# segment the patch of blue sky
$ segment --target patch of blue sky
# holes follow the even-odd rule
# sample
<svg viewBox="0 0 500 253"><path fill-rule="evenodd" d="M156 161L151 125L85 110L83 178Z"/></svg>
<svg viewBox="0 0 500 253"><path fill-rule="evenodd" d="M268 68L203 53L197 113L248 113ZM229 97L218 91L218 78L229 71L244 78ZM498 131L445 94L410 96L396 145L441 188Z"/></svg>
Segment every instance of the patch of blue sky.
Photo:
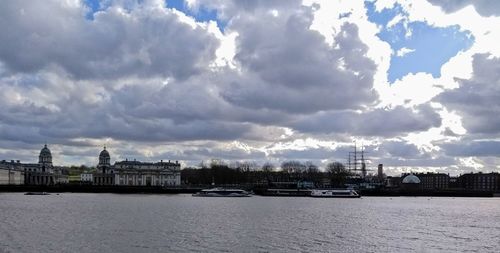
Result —
<svg viewBox="0 0 500 253"><path fill-rule="evenodd" d="M103 8L102 4L100 0L84 0L84 4L89 8L89 10L86 14L86 19L93 20L94 18L94 14Z"/></svg>
<svg viewBox="0 0 500 253"><path fill-rule="evenodd" d="M167 8L174 8L184 13L189 16L193 17L196 21L201 22L215 21L220 30L224 32L224 29L227 24L225 21L218 19L217 12L215 9L209 9L202 5L196 10L189 9L185 0L166 0Z"/></svg>
<svg viewBox="0 0 500 253"><path fill-rule="evenodd" d="M385 9L380 12L375 11L374 5L370 2L365 2L368 12L369 21L379 24L382 28L377 35L380 39L389 43L394 52L391 57L391 61L388 73L388 80L392 83L410 73L416 73L421 72L428 73L436 78L441 76L440 72L442 65L461 51L467 50L474 43L474 38L468 31L461 31L459 26L451 26L443 28L430 26L424 22L409 22L405 24L403 19L390 27L386 25L392 20L399 15L406 16L400 5L396 5L391 9ZM404 48L408 49L407 53L398 55L396 52Z"/></svg>
<svg viewBox="0 0 500 253"><path fill-rule="evenodd" d="M222 32L228 22L218 19L217 11L213 9L209 9L204 6L200 6L198 10L194 11L188 8L187 4L185 0L166 0L165 3L168 8L174 8L184 13L189 16L193 17L196 21L200 22L215 21ZM84 0L84 4L89 8L89 10L85 17L90 20L94 20L94 14L101 10L106 9L106 4L110 3L109 1L93 0ZM137 0L134 3L140 4L144 0ZM125 8L128 6L124 6Z"/></svg>
<svg viewBox="0 0 500 253"><path fill-rule="evenodd" d="M391 9L384 9L379 12L376 11L375 6L375 1L371 2L367 1L365 1L365 6L367 10L368 20L371 22L385 27L389 22L399 14L403 14L403 10L401 6L397 4Z"/></svg>

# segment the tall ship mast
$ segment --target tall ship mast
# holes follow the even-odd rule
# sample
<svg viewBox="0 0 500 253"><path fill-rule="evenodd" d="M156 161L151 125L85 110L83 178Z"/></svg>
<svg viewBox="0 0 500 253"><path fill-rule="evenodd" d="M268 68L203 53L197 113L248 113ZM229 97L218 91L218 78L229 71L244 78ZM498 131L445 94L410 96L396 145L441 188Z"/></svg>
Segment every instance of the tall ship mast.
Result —
<svg viewBox="0 0 500 253"><path fill-rule="evenodd" d="M361 145L361 149L362 150L358 151L357 143L355 141L354 143L354 147L352 152L349 152L348 157L348 166L349 171L354 173L364 179L367 175L367 171L365 157L365 149L363 145Z"/></svg>

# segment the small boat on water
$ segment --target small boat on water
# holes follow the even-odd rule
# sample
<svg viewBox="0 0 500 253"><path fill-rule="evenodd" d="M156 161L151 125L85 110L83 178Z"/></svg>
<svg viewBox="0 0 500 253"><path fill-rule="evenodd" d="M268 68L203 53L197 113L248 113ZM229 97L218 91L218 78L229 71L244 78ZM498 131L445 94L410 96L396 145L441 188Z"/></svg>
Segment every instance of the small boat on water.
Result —
<svg viewBox="0 0 500 253"><path fill-rule="evenodd" d="M244 191L246 190L236 189L215 188L211 188L213 189L204 189L198 192L193 194L192 196L201 197L249 197L251 196L250 192Z"/></svg>
<svg viewBox="0 0 500 253"><path fill-rule="evenodd" d="M23 195L50 195L49 193L45 192L27 192Z"/></svg>
<svg viewBox="0 0 500 253"><path fill-rule="evenodd" d="M360 198L361 196L355 190L351 189L326 189L322 190L320 189L316 189L311 191L311 197L322 198Z"/></svg>

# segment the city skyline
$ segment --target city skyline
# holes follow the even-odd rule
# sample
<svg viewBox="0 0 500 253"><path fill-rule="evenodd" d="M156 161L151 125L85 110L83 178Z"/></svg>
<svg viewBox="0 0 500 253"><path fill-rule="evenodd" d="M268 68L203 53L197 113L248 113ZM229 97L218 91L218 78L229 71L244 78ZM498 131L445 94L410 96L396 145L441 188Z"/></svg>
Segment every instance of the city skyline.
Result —
<svg viewBox="0 0 500 253"><path fill-rule="evenodd" d="M6 160L34 161L45 142L50 146L56 165L95 165L99 153L106 144L115 161L135 158L142 161L179 160L189 167L211 159L280 163L286 160L311 161L321 167L332 161L345 162L354 144L365 147L374 169L380 162L389 175L413 170L457 174L481 171L499 171L500 133L499 107L500 33L500 4L483 1L340 1L209 1L202 0L175 1L1 1L0 6L0 86L3 91L0 98L0 157Z"/></svg>

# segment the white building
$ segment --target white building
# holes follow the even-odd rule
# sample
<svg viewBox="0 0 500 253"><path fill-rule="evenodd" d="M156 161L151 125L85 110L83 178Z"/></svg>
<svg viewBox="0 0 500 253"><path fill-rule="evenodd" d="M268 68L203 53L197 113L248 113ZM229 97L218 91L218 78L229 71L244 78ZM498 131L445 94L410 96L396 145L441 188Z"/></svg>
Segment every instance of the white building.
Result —
<svg viewBox="0 0 500 253"><path fill-rule="evenodd" d="M180 165L178 161L174 162L169 161L165 163L162 159L160 162L150 162L130 161L126 160L117 162L113 165L111 165L109 152L104 147L99 156L99 162L97 166L97 172L92 174L92 181L94 185L145 186L180 186L181 182L180 169Z"/></svg>
<svg viewBox="0 0 500 253"><path fill-rule="evenodd" d="M24 171L22 165L19 160L15 162L15 161L8 162L4 160L0 162L0 185L20 185L24 184Z"/></svg>
<svg viewBox="0 0 500 253"><path fill-rule="evenodd" d="M68 174L63 174L64 168L60 167L54 167L52 163L52 155L46 144L40 151L38 163L21 163L20 160L8 162L4 160L0 162L0 184L15 184L38 185L44 185L65 184L69 182Z"/></svg>
<svg viewBox="0 0 500 253"><path fill-rule="evenodd" d="M82 183L91 184L93 183L93 174L91 173L84 173L80 175L80 180Z"/></svg>
<svg viewBox="0 0 500 253"><path fill-rule="evenodd" d="M181 181L180 174L180 164L176 161L175 163L170 161L166 162L161 161L156 163L147 162L131 161L127 161L116 162L114 166L115 174L115 185L149 186L180 186Z"/></svg>

